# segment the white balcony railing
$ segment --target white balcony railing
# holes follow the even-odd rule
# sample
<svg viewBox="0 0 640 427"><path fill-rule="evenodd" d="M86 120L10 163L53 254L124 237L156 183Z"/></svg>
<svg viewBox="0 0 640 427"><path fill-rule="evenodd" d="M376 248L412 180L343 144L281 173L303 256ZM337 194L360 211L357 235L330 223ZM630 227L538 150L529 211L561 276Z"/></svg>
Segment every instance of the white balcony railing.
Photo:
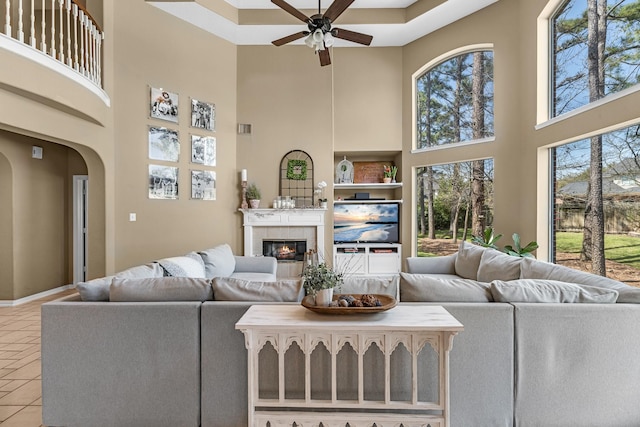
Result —
<svg viewBox="0 0 640 427"><path fill-rule="evenodd" d="M104 36L102 31L88 12L74 0L0 0L0 11L2 11L1 3L4 3L4 16L0 16L0 31L5 35L25 44L29 45L82 74L97 85L102 87L101 76L102 72L101 47Z"/></svg>

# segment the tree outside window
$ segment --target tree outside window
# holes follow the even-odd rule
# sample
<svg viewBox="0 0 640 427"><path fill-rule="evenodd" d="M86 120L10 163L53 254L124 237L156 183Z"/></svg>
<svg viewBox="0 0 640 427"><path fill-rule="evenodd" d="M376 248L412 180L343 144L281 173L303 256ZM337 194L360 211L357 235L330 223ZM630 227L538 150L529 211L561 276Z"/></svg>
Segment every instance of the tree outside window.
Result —
<svg viewBox="0 0 640 427"><path fill-rule="evenodd" d="M553 111L555 116L601 99L607 95L640 83L640 1L620 0L609 3L605 0L572 0L564 3L552 19ZM591 272L606 276L605 255L605 219L603 189L603 136L599 135L589 139L589 173L586 190L582 234L581 260L591 262Z"/></svg>

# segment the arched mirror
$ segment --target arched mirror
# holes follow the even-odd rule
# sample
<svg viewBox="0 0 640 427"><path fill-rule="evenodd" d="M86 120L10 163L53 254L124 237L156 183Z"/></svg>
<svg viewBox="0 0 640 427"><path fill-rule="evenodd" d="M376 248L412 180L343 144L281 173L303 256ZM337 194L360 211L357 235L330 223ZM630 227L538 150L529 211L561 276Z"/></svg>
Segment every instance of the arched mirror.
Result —
<svg viewBox="0 0 640 427"><path fill-rule="evenodd" d="M284 197L289 196L294 200L296 208L314 207L314 181L313 160L307 153L301 150L292 150L283 156L280 166L279 174L280 178L279 189L279 194Z"/></svg>

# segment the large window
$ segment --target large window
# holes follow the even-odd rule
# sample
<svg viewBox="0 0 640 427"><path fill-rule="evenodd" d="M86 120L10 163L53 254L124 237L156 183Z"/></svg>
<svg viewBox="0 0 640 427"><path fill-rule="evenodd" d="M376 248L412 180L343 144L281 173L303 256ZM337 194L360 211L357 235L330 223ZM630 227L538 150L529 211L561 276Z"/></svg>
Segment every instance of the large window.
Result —
<svg viewBox="0 0 640 427"><path fill-rule="evenodd" d="M494 130L493 99L493 53L489 51L478 51L463 54L450 59L431 68L416 79L416 148L419 149L466 141L476 140L493 136Z"/></svg>
<svg viewBox="0 0 640 427"><path fill-rule="evenodd" d="M552 150L554 169L554 244L555 262L586 271L598 270L598 265L606 266L606 276L640 287L640 124L630 127L557 147ZM601 150L600 166L591 164L593 149ZM590 178L594 172L599 173L601 185L590 185Z"/></svg>
<svg viewBox="0 0 640 427"><path fill-rule="evenodd" d="M624 0L609 1L601 0L570 0L563 5L552 18L552 32L553 96L552 115L557 116L634 85L640 82L640 1Z"/></svg>
<svg viewBox="0 0 640 427"><path fill-rule="evenodd" d="M468 240L474 235L480 235L485 227L491 226L493 219L493 159L480 160L417 168L416 196L417 240L418 256L446 255L457 251L460 239Z"/></svg>

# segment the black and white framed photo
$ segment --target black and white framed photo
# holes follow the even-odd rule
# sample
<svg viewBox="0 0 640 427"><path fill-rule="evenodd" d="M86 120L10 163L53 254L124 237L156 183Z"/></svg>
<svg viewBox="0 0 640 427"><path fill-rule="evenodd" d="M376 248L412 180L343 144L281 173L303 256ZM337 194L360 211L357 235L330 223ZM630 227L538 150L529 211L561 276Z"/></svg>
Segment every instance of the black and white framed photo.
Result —
<svg viewBox="0 0 640 427"><path fill-rule="evenodd" d="M191 98L191 127L214 131L215 131L215 106L214 104Z"/></svg>
<svg viewBox="0 0 640 427"><path fill-rule="evenodd" d="M179 162L180 146L178 135L178 131L163 127L149 126L148 136L149 152L149 159L173 162Z"/></svg>
<svg viewBox="0 0 640 427"><path fill-rule="evenodd" d="M157 165L149 164L149 199L178 199L178 168L176 167Z"/></svg>
<svg viewBox="0 0 640 427"><path fill-rule="evenodd" d="M179 97L177 93L170 92L161 88L150 87L150 117L175 123L178 123L178 107Z"/></svg>
<svg viewBox="0 0 640 427"><path fill-rule="evenodd" d="M191 138L191 163L200 164L208 166L216 166L216 137L192 135Z"/></svg>
<svg viewBox="0 0 640 427"><path fill-rule="evenodd" d="M215 171L191 170L191 199L210 200L216 200L216 175Z"/></svg>

